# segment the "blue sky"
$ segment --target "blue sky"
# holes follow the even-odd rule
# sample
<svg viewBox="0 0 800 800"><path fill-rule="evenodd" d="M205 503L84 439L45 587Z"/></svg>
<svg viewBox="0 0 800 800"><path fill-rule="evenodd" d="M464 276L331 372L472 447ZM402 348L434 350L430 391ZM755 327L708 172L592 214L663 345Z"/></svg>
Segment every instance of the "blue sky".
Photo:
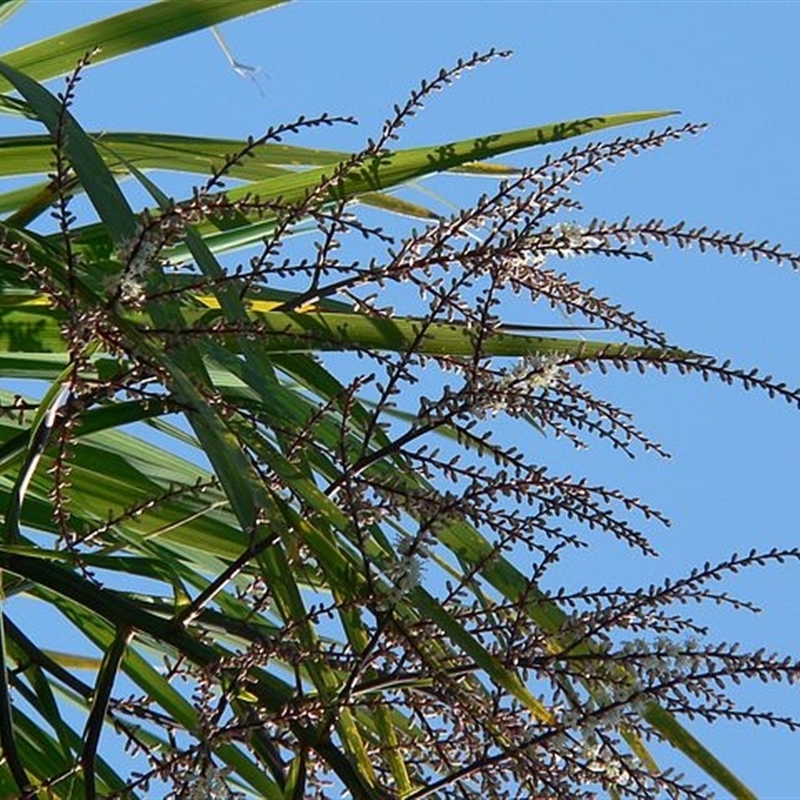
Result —
<svg viewBox="0 0 800 800"><path fill-rule="evenodd" d="M782 242L786 249L800 251L800 169L794 149L800 111L794 90L800 77L800 4L787 2L486 2L372 2L304 0L222 26L225 41L241 62L260 67L259 88L234 72L209 31L91 69L82 81L74 112L87 129L164 131L239 138L263 132L265 126L324 111L355 115L362 125L305 136L296 143L357 149L412 87L475 50L511 48L515 57L474 71L438 97L405 129L400 146L414 146L582 116L649 109L678 109L682 121L710 122L708 132L606 170L579 193L589 217L661 217ZM645 456L632 463L598 443L587 455L561 448L552 454L554 469L591 475L648 500L673 518L674 527L654 540L663 557L645 564L620 548L600 544L591 558L575 561L576 583L645 582L755 547L795 546L800 538L797 477L800 464L800 413L779 400L678 376L653 375L607 377L591 383L603 395L636 413L638 423L675 456L669 463ZM800 276L773 265L667 249L651 264L605 260L574 262L575 275L667 332L674 343L726 357L744 367L758 366L793 386L800 385L795 324L800 293ZM759 617L708 610L696 616L713 622L715 638L792 653L800 652L800 584L797 565L743 574L727 588L766 609ZM764 798L800 797L794 757L799 740L784 731L721 725L696 730ZM141 4L109 0L33 0L0 31L2 50ZM800 717L798 689L750 687L739 695L743 707L753 703ZM436 183L436 191L454 202L465 202L482 187L451 179ZM533 312L515 305L513 322L535 323ZM513 161L536 164L545 151L530 150Z"/></svg>

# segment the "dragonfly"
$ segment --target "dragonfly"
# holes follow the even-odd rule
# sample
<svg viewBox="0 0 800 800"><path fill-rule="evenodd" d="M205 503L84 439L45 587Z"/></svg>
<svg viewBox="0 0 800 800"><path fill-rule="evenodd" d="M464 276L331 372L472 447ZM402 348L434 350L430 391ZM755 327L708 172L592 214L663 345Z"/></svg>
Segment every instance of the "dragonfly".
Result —
<svg viewBox="0 0 800 800"><path fill-rule="evenodd" d="M258 90L260 95L265 99L265 94L261 86L256 77L261 70L261 67L254 67L246 65L240 62L235 58L217 26L212 26L211 30L216 40L233 70L240 76L248 79L252 81Z"/></svg>

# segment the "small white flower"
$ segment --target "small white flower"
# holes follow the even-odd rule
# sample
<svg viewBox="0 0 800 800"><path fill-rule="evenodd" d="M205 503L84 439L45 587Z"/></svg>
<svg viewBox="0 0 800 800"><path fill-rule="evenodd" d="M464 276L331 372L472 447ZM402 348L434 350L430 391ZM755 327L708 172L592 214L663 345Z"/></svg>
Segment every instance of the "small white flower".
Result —
<svg viewBox="0 0 800 800"><path fill-rule="evenodd" d="M226 782L226 776L230 772L230 768L221 769L214 766L207 766L202 772L193 774L184 786L182 797L186 800L241 800L245 796L240 793L232 791Z"/></svg>
<svg viewBox="0 0 800 800"><path fill-rule="evenodd" d="M394 605L420 585L423 566L422 559L430 554L430 549L425 539L416 539L409 536L403 536L397 546L398 560L387 568L386 573L393 585L386 595L386 602L389 606Z"/></svg>
<svg viewBox="0 0 800 800"><path fill-rule="evenodd" d="M599 238L587 234L587 229L575 223L566 222L555 225L552 230L557 239L562 239L566 241L567 249L559 248L559 254L566 257L575 255L574 250L584 250L588 248L597 247L602 243Z"/></svg>
<svg viewBox="0 0 800 800"><path fill-rule="evenodd" d="M504 373L497 383L496 389L501 392L512 388L521 393L529 392L539 388L546 388L553 385L560 372L560 366L566 357L557 353L546 353L544 354L533 354L526 356L511 370Z"/></svg>
<svg viewBox="0 0 800 800"><path fill-rule="evenodd" d="M145 287L138 277L127 273L117 274L106 277L103 283L106 290L110 295L117 298L121 304L136 306L140 305L145 299Z"/></svg>
<svg viewBox="0 0 800 800"><path fill-rule="evenodd" d="M120 279L118 288L120 303L132 305L138 305L144 300L145 294L144 285L132 274L126 274Z"/></svg>

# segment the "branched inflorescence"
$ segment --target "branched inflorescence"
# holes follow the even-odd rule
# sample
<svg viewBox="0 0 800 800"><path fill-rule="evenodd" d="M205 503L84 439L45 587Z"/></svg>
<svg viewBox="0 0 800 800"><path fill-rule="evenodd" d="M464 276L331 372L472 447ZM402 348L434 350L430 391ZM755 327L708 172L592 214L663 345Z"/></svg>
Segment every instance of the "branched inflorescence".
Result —
<svg viewBox="0 0 800 800"><path fill-rule="evenodd" d="M465 71L505 53L477 54L419 87L361 152L321 173L314 188L292 198L226 197L223 186L261 147L307 129L353 120L321 116L270 129L224 159L189 200L142 213L134 234L99 265L87 266L67 205L74 178L57 136L52 178L63 268L53 268L7 230L0 244L5 264L60 312L72 370L47 454L55 534L73 566L97 587L132 568L119 552L147 565L143 577L163 584L160 594L124 593L129 602L171 624L158 629L180 651L177 629L198 643L163 671L166 684L183 686L193 705L179 721L158 709L152 697L112 699L108 713L130 747L149 761L113 798L165 781L175 797L224 796L232 764L219 759L235 745L247 748L286 795L333 797L350 774L330 752L341 746L345 763L370 764L363 780L395 797L588 797L612 788L621 797L708 797L706 790L674 772L654 770L641 754L644 740L668 737L651 720L654 707L680 717L799 727L791 717L736 706L726 689L744 679L795 681L800 674L796 660L709 641L704 624L683 613L684 605L711 602L748 612L753 606L711 586L734 572L800 559L800 550L752 552L649 587L545 590L570 552L606 535L645 555L655 555L650 528L670 524L660 511L615 487L549 471L528 443L549 432L583 449L596 438L633 457L641 451L667 456L621 408L595 395L580 379L589 370L679 371L763 391L800 407L800 392L768 377L671 345L665 334L571 276L570 260L589 258L653 259L653 246L678 246L800 267L800 257L766 242L660 220L578 223L577 187L612 164L702 131L698 124L577 147L512 176L467 208L414 230L390 234L357 218L343 186L378 175L400 130L428 98ZM182 480L134 481L124 503L111 497L106 514L75 513L69 470L87 458L81 437L103 429L105 416L135 407L123 422L183 413L193 430L162 428L191 446L206 446L214 469L228 459L246 474L237 488L228 475L186 470ZM169 255L201 222L272 220L259 252L246 264L223 267L195 243L192 262L174 263ZM578 324L621 336L618 342L549 338L552 327L571 330L552 310ZM506 303L521 294L542 314L542 327L510 324ZM18 396L2 400L0 419L22 429L36 407ZM288 238L311 220L310 248L295 255ZM522 435L510 445L496 431L498 420L509 420ZM377 341L355 329L365 318L386 338ZM528 349L511 356L501 348L523 335ZM163 740L139 735L137 724L150 726ZM259 506L246 526L241 521L249 501ZM66 115L78 73L62 99ZM372 248L363 261L352 238ZM233 442L237 460L219 442Z"/></svg>

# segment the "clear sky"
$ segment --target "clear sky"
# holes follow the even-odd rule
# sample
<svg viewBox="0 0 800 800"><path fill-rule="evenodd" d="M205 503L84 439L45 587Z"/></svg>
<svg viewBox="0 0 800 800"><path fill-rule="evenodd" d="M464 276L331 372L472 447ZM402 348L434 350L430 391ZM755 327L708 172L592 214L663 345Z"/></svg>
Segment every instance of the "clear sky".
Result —
<svg viewBox="0 0 800 800"><path fill-rule="evenodd" d="M800 169L797 158L800 2L565 2L301 0L221 27L228 46L242 63L259 67L258 86L234 72L209 31L92 69L81 84L74 112L86 129L164 131L240 138L261 133L268 125L324 111L356 115L362 126L306 136L298 144L357 149L412 87L475 50L510 48L516 56L471 73L439 97L405 131L401 146L420 145L578 117L648 109L678 109L687 120L711 123L707 133L608 169L579 192L590 217L682 220L778 242L800 252ZM642 377L612 375L592 383L600 393L636 413L639 424L675 456L666 464L646 455L632 463L598 443L587 455L561 448L553 468L601 479L664 510L675 525L654 540L663 557L645 564L620 547L600 546L591 557L575 561L575 584L650 581L740 551L799 545L800 412L780 401L694 379L653 375ZM797 328L800 276L767 264L667 249L651 264L610 260L574 261L575 275L667 332L674 343L726 357L744 367L758 366L795 387L800 384ZM727 588L765 608L760 616L697 610L697 618L712 621L716 638L796 654L800 651L800 575L797 565L742 574ZM800 734L721 724L694 729L763 798L800 798L796 759ZM142 3L110 0L33 0L0 31L4 50ZM736 698L800 717L798 688L756 687L744 689ZM435 191L458 203L477 191L470 182L437 182ZM514 162L537 164L545 151L531 149ZM515 306L516 322L536 323L534 312Z"/></svg>

